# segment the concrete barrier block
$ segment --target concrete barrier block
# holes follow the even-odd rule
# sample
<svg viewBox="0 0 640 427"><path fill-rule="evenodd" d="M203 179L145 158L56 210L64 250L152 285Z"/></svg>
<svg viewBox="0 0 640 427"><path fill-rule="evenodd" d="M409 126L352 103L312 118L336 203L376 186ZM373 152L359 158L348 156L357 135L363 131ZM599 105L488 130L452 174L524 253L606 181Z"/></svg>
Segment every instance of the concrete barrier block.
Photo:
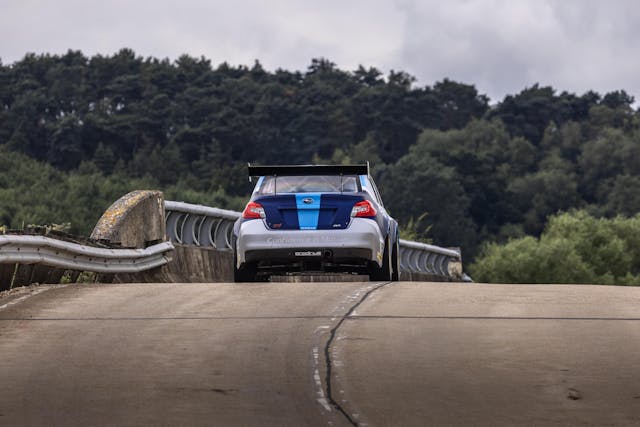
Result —
<svg viewBox="0 0 640 427"><path fill-rule="evenodd" d="M114 282L120 283L141 282L145 283L156 282L172 282L176 283L189 282L233 282L233 253L229 251L221 251L214 248L183 245L176 244L172 260L167 264L159 268L136 274L115 274Z"/></svg>
<svg viewBox="0 0 640 427"><path fill-rule="evenodd" d="M92 239L106 242L112 245L118 245L124 248L144 248L148 246L165 240L165 226L164 197L161 191L136 190L122 197L112 204L102 216L91 234Z"/></svg>

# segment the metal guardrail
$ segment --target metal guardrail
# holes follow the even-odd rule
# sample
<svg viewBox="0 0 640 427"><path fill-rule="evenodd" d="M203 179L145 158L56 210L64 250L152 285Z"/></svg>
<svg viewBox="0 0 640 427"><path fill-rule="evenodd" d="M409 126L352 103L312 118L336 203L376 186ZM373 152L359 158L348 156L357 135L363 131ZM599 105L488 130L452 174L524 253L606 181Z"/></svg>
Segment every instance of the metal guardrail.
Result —
<svg viewBox="0 0 640 427"><path fill-rule="evenodd" d="M401 271L421 272L443 276L452 277L462 277L461 255L459 250L449 249L423 243L400 239L399 243L400 249L400 259Z"/></svg>
<svg viewBox="0 0 640 427"><path fill-rule="evenodd" d="M240 212L174 201L165 201L166 228L169 239L173 242L181 244L214 247L221 250L232 249L231 240L234 222L241 216ZM433 274L439 276L463 278L461 259L460 251L422 243L399 239L401 271Z"/></svg>
<svg viewBox="0 0 640 427"><path fill-rule="evenodd" d="M221 250L230 250L234 222L241 216L240 212L174 201L165 201L166 232L171 242L163 242L144 249L111 249L88 246L42 236L22 235L0 235L0 263L43 264L58 268L80 271L90 271L98 273L138 273L166 264L169 260L166 253L174 249L172 242L188 245L211 247ZM401 271L433 274L439 276L463 278L460 251L401 239L399 243Z"/></svg>
<svg viewBox="0 0 640 427"><path fill-rule="evenodd" d="M22 235L0 235L0 263L35 264L42 264L58 268L80 271L89 271L99 273L137 273L161 266L170 261L166 254L174 249L172 242L164 242L142 249L111 249L88 246L42 236Z"/></svg>
<svg viewBox="0 0 640 427"><path fill-rule="evenodd" d="M212 247L222 250L231 249L231 239L234 222L241 216L240 212L174 201L165 201L165 211L167 235L171 241L179 244Z"/></svg>

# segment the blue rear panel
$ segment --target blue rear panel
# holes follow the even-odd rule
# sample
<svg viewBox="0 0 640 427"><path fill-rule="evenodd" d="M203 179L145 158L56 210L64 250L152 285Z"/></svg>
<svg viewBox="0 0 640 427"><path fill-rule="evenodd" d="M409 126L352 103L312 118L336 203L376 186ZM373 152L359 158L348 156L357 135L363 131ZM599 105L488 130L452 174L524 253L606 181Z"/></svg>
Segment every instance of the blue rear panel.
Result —
<svg viewBox="0 0 640 427"><path fill-rule="evenodd" d="M326 193L321 195L321 209L319 214L318 229L343 229L347 227L351 219L351 212L354 205L358 202L363 200L363 196L357 195L336 194Z"/></svg>
<svg viewBox="0 0 640 427"><path fill-rule="evenodd" d="M262 205L265 210L265 220L268 227L275 229L299 229L298 215L297 211L295 195L288 194L286 195L264 196L255 198L254 200Z"/></svg>
<svg viewBox="0 0 640 427"><path fill-rule="evenodd" d="M314 230L341 229L348 227L351 218L350 214L354 204L365 199L362 195L331 193L300 193L296 194L287 194L262 196L252 199L265 207L265 221L268 227L274 229L291 229Z"/></svg>

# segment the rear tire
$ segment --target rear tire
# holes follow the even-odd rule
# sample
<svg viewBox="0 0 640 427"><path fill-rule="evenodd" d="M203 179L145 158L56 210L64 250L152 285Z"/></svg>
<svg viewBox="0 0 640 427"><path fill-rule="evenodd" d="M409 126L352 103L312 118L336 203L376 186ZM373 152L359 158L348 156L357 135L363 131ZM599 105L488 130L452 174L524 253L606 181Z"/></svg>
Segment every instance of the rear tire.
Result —
<svg viewBox="0 0 640 427"><path fill-rule="evenodd" d="M383 262L381 267L374 262L370 269L369 274L370 280L375 281L392 281L392 269L391 250L389 242L389 238L387 238L385 242L385 246L383 254Z"/></svg>
<svg viewBox="0 0 640 427"><path fill-rule="evenodd" d="M247 282L256 282L256 270L257 270L255 265L242 265L239 269L234 267L234 282L238 283Z"/></svg>
<svg viewBox="0 0 640 427"><path fill-rule="evenodd" d="M397 239L396 239L393 246L392 256L391 260L392 268L392 281L400 281L400 273L399 250L399 243Z"/></svg>
<svg viewBox="0 0 640 427"><path fill-rule="evenodd" d="M234 249L234 261L233 265L234 275L234 282L238 283L247 282L256 282L257 265L251 263L247 263L243 264L239 269L237 266L237 253Z"/></svg>

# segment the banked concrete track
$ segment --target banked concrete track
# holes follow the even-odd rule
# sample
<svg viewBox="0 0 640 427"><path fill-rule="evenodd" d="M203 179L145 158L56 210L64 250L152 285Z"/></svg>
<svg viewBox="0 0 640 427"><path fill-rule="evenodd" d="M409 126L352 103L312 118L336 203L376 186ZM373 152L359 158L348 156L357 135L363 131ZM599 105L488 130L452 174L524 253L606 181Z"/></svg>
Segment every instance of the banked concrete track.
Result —
<svg viewBox="0 0 640 427"><path fill-rule="evenodd" d="M115 425L289 426L564 425L640 425L640 288L585 286L527 286L405 282L379 283L153 284L81 285L38 289L35 293L0 298L0 426Z"/></svg>

